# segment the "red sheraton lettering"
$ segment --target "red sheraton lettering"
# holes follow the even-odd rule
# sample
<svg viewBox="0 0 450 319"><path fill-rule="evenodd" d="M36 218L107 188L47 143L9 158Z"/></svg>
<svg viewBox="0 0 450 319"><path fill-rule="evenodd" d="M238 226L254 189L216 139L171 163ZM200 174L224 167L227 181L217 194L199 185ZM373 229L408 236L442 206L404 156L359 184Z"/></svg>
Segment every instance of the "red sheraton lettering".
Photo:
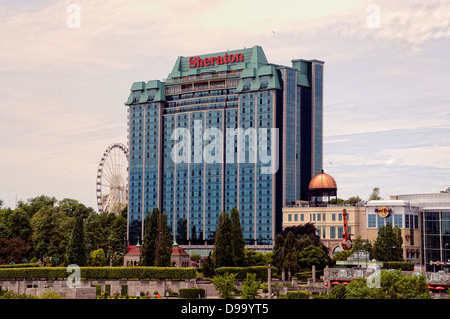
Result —
<svg viewBox="0 0 450 319"><path fill-rule="evenodd" d="M222 57L223 56L218 56L209 58L205 58L203 59L198 56L189 58L189 68L195 68L209 66L220 65L229 63L242 62L243 62L243 55L242 53L232 54L228 55L227 53Z"/></svg>

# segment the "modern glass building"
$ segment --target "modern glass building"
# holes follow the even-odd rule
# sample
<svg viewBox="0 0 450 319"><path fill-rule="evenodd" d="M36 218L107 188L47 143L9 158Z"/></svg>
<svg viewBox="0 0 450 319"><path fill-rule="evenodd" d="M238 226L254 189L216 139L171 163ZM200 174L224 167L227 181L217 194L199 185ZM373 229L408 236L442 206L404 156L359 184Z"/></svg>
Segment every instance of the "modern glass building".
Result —
<svg viewBox="0 0 450 319"><path fill-rule="evenodd" d="M247 245L272 245L275 237L282 227L282 207L290 205L296 200L308 198L308 185L311 177L322 171L323 61L295 59L290 67L268 63L262 47L256 46L252 48L187 57L179 57L165 82L157 80L133 83L129 97L125 104L128 108L129 148L129 192L128 237L130 246L143 236L143 223L146 213L157 207L168 215L169 225L178 245L212 245L220 213L236 207L239 211L241 224Z"/></svg>

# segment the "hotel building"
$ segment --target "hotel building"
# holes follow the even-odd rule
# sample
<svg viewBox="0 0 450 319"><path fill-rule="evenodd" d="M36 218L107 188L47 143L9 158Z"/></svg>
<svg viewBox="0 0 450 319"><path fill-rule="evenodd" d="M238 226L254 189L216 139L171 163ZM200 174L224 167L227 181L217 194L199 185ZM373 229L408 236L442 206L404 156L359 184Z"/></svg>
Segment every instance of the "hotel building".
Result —
<svg viewBox="0 0 450 319"><path fill-rule="evenodd" d="M235 206L239 211L246 245L270 247L276 235L282 228L282 208L298 200L307 198L310 178L322 170L323 61L295 59L290 67L269 63L262 48L257 46L251 48L187 57L178 57L172 70L164 82L157 80L133 83L126 105L128 109L129 159L128 245L133 245L143 238L143 222L147 213L156 207L168 215L169 226L177 243L186 247L212 245L221 211L229 211Z"/></svg>

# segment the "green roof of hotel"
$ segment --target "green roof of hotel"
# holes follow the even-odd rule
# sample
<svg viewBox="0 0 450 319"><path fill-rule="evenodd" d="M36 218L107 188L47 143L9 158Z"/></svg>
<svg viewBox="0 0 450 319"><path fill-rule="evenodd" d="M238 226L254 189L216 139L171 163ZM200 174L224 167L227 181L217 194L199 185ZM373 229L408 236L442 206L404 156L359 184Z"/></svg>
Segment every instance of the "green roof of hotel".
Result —
<svg viewBox="0 0 450 319"><path fill-rule="evenodd" d="M199 68L189 68L189 59L193 56L187 57L182 56L178 57L173 68L171 73L168 76L168 80L176 77L180 77L192 75L196 75L207 72L217 72L233 70L241 70L249 68L257 68L263 65L267 65L268 62L263 50L260 46L255 46L251 48L220 52L198 55L198 57L202 59L220 56L242 54L244 59L244 62L231 63L218 65L206 66Z"/></svg>
<svg viewBox="0 0 450 319"><path fill-rule="evenodd" d="M269 76L268 83L266 89L282 89L281 83L277 69L288 68L287 66L282 66L269 63L261 46L252 46L254 47L236 50L226 51L186 57L182 56L178 57L172 70L168 75L167 82L163 82L156 80L146 82L134 82L131 88L129 97L125 105L133 104L133 91L142 91L138 103L145 103L148 98L148 89L155 89L156 93L155 97L153 101L166 101L164 86L179 85L180 82L174 83L172 79L193 75L200 75L204 73L213 73L225 71L241 70L239 83L236 88L236 92L243 92L244 78L253 78L252 83L249 91L255 91L260 90L261 77L265 76ZM297 59L292 61L292 68L297 70L297 84L306 87L311 87L309 80L309 63L315 61L321 63L323 61L313 60L309 60ZM190 58L206 60L213 58L235 55L242 54L243 61L223 63L221 64L216 60L207 66L190 67Z"/></svg>

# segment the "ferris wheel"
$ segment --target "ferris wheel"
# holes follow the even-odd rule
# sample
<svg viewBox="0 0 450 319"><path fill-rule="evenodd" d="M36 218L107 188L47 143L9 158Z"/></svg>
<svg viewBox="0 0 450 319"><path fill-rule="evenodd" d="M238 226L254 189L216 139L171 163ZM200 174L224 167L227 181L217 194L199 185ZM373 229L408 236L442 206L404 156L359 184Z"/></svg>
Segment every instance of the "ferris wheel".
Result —
<svg viewBox="0 0 450 319"><path fill-rule="evenodd" d="M104 152L98 167L96 189L98 207L99 213L106 212L111 212L114 207L127 204L127 193L128 185L127 181L128 173L128 150L126 146L120 143L112 143Z"/></svg>

